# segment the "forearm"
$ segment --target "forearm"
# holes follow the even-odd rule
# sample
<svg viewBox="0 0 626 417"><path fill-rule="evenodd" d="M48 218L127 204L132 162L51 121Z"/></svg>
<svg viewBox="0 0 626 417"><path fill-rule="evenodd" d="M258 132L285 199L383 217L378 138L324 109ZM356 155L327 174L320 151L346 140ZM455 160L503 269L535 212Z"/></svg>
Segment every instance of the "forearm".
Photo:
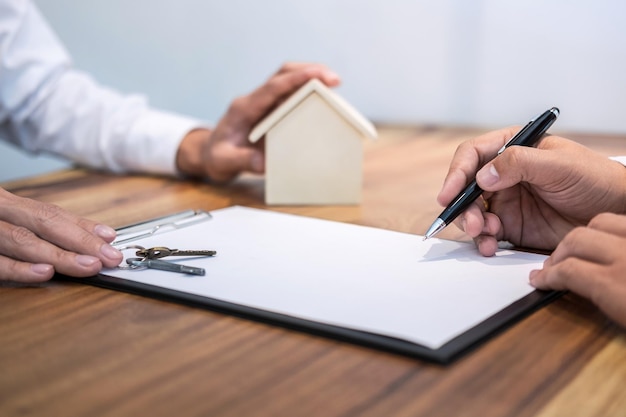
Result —
<svg viewBox="0 0 626 417"><path fill-rule="evenodd" d="M176 151L185 134L203 124L195 120L150 108L143 97L136 95L124 95L98 84L86 74L74 69L67 53L34 5L28 0L8 0L3 3L3 10L0 21L0 136L32 152L50 152L87 166L119 172L145 172L161 174L176 174Z"/></svg>
<svg viewBox="0 0 626 417"><path fill-rule="evenodd" d="M35 152L50 152L67 158L86 166L118 172L144 172L160 174L176 174L175 157L179 144L188 132L202 124L198 121L150 108L142 97L133 95L123 95L98 85L83 73L68 70L55 84L46 98L22 123L14 123L13 130L22 140L24 147Z"/></svg>

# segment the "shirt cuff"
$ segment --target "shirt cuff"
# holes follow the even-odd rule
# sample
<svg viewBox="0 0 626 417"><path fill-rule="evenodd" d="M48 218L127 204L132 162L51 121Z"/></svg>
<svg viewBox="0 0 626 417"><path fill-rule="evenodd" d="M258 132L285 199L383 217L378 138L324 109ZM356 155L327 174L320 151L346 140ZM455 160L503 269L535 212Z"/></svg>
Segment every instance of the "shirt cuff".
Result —
<svg viewBox="0 0 626 417"><path fill-rule="evenodd" d="M179 146L184 137L191 131L197 129L210 129L210 124L195 119L164 111L151 109L142 115L133 125L129 133L129 142L133 144L134 151L125 165L131 167L132 171L163 175L179 175L176 165L176 157Z"/></svg>
<svg viewBox="0 0 626 417"><path fill-rule="evenodd" d="M610 159L618 162L625 166L626 166L626 156L615 156L608 158Z"/></svg>

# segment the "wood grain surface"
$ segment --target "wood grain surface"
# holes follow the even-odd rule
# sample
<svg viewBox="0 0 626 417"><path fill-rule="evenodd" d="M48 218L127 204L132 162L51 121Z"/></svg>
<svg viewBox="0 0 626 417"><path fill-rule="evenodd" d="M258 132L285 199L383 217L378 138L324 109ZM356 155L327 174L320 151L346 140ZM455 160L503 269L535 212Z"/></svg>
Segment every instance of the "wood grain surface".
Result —
<svg viewBox="0 0 626 417"><path fill-rule="evenodd" d="M590 302L569 293L507 329L447 367L200 309L80 284L55 280L39 285L0 284L0 416L407 416L589 416L626 415L626 344L623 330L610 323ZM212 210L233 205L257 207L422 235L441 209L435 200L457 144L483 131L459 128L379 126L380 140L367 145L365 152L363 203L357 206L263 206L263 177L245 176L227 187L176 179L140 176L121 176L78 169L63 171L2 185L16 194L57 204L76 213L116 227L190 208ZM626 137L577 134L569 136L607 155L626 154ZM447 239L468 240L459 230L451 226L439 235Z"/></svg>

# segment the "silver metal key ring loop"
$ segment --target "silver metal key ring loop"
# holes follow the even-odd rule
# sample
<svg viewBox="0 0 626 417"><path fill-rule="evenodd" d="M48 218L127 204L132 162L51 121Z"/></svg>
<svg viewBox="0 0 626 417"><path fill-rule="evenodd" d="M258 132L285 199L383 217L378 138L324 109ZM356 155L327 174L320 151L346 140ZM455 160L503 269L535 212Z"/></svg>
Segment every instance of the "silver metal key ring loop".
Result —
<svg viewBox="0 0 626 417"><path fill-rule="evenodd" d="M141 251L145 250L145 247L138 245L128 245L117 249L121 252L123 252L129 250ZM126 270L131 270L146 269L143 267L123 263L119 265L118 264L117 269ZM136 258L139 259L144 260L147 258Z"/></svg>
<svg viewBox="0 0 626 417"><path fill-rule="evenodd" d="M136 265L131 262L135 261L142 262L146 260L146 258L132 257L134 258L127 258L126 261L127 265L126 266L122 266L122 265L118 266L119 269L134 270L141 270L148 269L148 267L146 266L140 265Z"/></svg>

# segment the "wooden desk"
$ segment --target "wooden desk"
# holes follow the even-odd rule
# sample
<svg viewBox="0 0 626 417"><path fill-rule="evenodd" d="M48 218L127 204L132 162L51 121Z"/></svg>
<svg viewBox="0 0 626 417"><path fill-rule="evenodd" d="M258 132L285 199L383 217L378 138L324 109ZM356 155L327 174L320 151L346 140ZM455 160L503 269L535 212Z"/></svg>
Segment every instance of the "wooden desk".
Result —
<svg viewBox="0 0 626 417"><path fill-rule="evenodd" d="M572 295L565 296L488 341L452 365L444 367L400 356L203 310L85 285L53 281L39 286L0 285L0 415L91 416L525 416L624 415L626 411L626 344L623 331L615 327L587 301ZM380 128L381 139L366 148L363 204L352 207L277 207L273 210L421 234L441 210L434 201L456 146L480 131L424 127L420 128ZM54 203L83 216L117 226L189 208L216 209L236 204L262 208L263 179L246 176L228 188L168 179L135 176L122 177L79 170L70 170L4 185L19 195ZM608 155L626 153L626 138L577 136L580 141ZM441 233L443 238L466 239L454 226Z"/></svg>

